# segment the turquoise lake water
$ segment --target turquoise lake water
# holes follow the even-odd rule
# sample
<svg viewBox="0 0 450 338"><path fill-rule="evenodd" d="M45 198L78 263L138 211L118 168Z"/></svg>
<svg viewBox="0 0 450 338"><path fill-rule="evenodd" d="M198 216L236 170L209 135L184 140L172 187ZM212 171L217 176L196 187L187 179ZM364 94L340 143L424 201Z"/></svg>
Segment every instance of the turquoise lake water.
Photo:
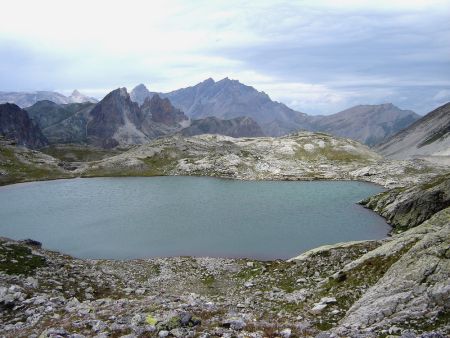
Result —
<svg viewBox="0 0 450 338"><path fill-rule="evenodd" d="M345 241L384 238L390 229L383 218L355 203L360 200L383 190L374 184L355 182L322 181L310 182L262 181L242 181L195 177L162 177L142 178L134 177L129 178L98 178L61 180L10 185L0 188L0 236L16 239L31 238L42 242L45 248L61 251L81 258L106 258L119 259L174 256L244 257L260 259L290 258L317 246Z"/></svg>

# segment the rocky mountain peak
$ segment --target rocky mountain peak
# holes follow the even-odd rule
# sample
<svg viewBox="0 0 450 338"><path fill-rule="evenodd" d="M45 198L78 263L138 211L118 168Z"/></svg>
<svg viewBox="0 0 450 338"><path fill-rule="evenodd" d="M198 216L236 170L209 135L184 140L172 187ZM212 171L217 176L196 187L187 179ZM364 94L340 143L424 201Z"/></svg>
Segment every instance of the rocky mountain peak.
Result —
<svg viewBox="0 0 450 338"><path fill-rule="evenodd" d="M107 95L94 107L90 113L91 118L87 125L87 136L91 139L93 143L105 147L114 147L120 144L126 144L143 143L146 139L145 135L138 130L137 126L139 126L142 120L142 115L137 103L132 102L126 88L122 87L112 91Z"/></svg>
<svg viewBox="0 0 450 338"><path fill-rule="evenodd" d="M144 90L148 91L147 87L142 83L140 84L138 84L133 90L141 91Z"/></svg>
<svg viewBox="0 0 450 338"><path fill-rule="evenodd" d="M130 96L133 101L139 103L137 104L142 105L146 98L152 95L151 94L151 93L144 84L141 83L135 87L134 87L130 93Z"/></svg>

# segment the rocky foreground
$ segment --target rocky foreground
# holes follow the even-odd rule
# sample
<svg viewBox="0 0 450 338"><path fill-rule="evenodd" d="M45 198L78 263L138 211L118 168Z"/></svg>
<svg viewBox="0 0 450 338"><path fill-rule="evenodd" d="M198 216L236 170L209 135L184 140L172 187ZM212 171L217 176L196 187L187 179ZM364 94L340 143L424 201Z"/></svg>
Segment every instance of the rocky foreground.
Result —
<svg viewBox="0 0 450 338"><path fill-rule="evenodd" d="M206 175L242 179L346 179L371 181L392 189L361 202L385 217L394 227L394 236L378 241L351 242L318 248L286 261L261 261L240 259L179 257L124 261L108 260L81 260L60 253L47 251L32 241L19 242L4 238L0 239L0 333L6 337L150 337L154 336L195 337L376 337L380 336L425 337L444 337L450 335L450 192L448 168L430 164L425 161L387 161L359 143L318 133L301 133L280 138L236 139L210 135L187 138L176 136L133 148L110 157L89 162L57 160L53 157L5 143L0 144L1 177L4 183L61 177L135 175L143 176L164 175ZM79 159L85 156L71 148L72 155Z"/></svg>
<svg viewBox="0 0 450 338"><path fill-rule="evenodd" d="M1 239L0 250L0 297L2 334L6 337L91 337L147 336L204 337L285 337L316 336L323 337L344 336L373 337L391 335L406 337L444 337L450 333L449 313L450 291L450 207L437 213L419 226L382 241L353 242L315 249L289 261L273 261L267 262L239 259L200 258L182 257L124 261L102 260L80 260L59 253L46 251L31 243Z"/></svg>

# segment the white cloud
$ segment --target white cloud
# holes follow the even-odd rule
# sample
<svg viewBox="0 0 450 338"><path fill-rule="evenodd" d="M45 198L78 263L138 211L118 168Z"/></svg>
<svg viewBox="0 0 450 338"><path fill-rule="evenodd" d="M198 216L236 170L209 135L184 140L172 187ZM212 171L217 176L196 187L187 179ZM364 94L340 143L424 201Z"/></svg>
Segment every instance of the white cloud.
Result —
<svg viewBox="0 0 450 338"><path fill-rule="evenodd" d="M450 33L448 28L450 1L438 0L339 0L269 1L231 0L225 1L203 0L190 1L174 0L131 0L127 1L105 0L71 2L52 0L29 1L17 0L2 3L2 18L0 22L0 90L60 89L69 92L76 86L97 97L101 92L120 86L131 87L140 82L148 83L150 90L167 91L194 84L210 77L218 79L228 76L265 91L273 98L303 111L332 112L343 106L355 103L374 102L413 97L417 97L402 90L407 87L428 87L433 90L450 87L450 82L443 75L449 71L450 51L447 45ZM11 45L21 47L11 51Z"/></svg>

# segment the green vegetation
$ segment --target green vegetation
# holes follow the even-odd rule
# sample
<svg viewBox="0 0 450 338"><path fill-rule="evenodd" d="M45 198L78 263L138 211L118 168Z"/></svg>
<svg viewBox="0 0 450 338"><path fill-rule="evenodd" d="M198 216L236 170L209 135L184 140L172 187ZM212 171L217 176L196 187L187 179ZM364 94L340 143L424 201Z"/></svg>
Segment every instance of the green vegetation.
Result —
<svg viewBox="0 0 450 338"><path fill-rule="evenodd" d="M201 280L202 283L207 287L213 287L213 286L215 282L216 281L214 276L212 275L205 275Z"/></svg>
<svg viewBox="0 0 450 338"><path fill-rule="evenodd" d="M364 261L353 269L339 275L336 279L330 277L311 302L312 303L319 301L321 297L326 297L332 295L336 298L338 306L342 310L339 315L331 315L330 311L333 307L329 307L323 312L322 317L325 321L316 325L320 329L326 329L327 325L334 325L345 313L363 294L368 288L376 284L379 280L395 262L414 246L415 241L405 246L395 254L383 256L374 256Z"/></svg>
<svg viewBox="0 0 450 338"><path fill-rule="evenodd" d="M37 268L47 265L44 257L33 254L31 249L24 245L16 244L9 243L4 241L0 241L0 271L9 274L32 275Z"/></svg>
<svg viewBox="0 0 450 338"><path fill-rule="evenodd" d="M141 159L144 163L148 165L148 169L144 172L144 176L160 176L166 174L175 167L178 162L179 156L177 149L172 148L168 148L156 153L152 156Z"/></svg>
<svg viewBox="0 0 450 338"><path fill-rule="evenodd" d="M441 175L419 186L421 190L426 190L431 189L439 185L450 181L450 173L446 173L448 174Z"/></svg>
<svg viewBox="0 0 450 338"><path fill-rule="evenodd" d="M151 315L147 315L145 321L147 324L152 325L153 325L153 326L157 324L158 321L153 317Z"/></svg>
<svg viewBox="0 0 450 338"><path fill-rule="evenodd" d="M101 160L121 153L124 151L115 149L110 150L88 146L78 145L59 145L55 146L51 146L40 150L43 152L62 161L73 162L88 162Z"/></svg>
<svg viewBox="0 0 450 338"><path fill-rule="evenodd" d="M173 168L177 165L179 156L175 149L166 149L145 158L138 158L142 162L142 166L132 167L112 167L104 168L104 167L89 169L81 174L82 177L116 177L139 176L147 177L168 175Z"/></svg>
<svg viewBox="0 0 450 338"><path fill-rule="evenodd" d="M326 145L326 146L322 148L316 145L312 151L307 151L302 146L298 147L295 153L295 158L301 160L315 161L319 160L324 159L331 161L345 162L358 161L362 161L367 160L362 155L343 150Z"/></svg>

